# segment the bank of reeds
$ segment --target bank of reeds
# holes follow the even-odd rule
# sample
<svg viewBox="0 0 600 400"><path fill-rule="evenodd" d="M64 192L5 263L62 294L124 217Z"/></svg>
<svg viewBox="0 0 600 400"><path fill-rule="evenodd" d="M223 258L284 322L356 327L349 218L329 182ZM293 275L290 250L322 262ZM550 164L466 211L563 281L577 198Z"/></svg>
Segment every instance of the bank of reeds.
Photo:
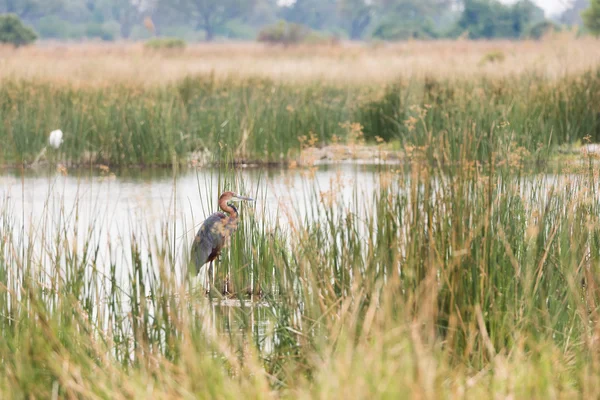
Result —
<svg viewBox="0 0 600 400"><path fill-rule="evenodd" d="M46 159L74 164L105 163L113 166L186 164L194 161L219 163L229 160L264 163L284 163L294 159L304 145L322 146L337 141L351 141L359 136L374 144L383 139L389 147L404 150L435 140L448 152L435 155L448 164L465 157L476 161L488 160L491 148L504 149L503 156L522 146L532 158L547 157L557 145L600 139L600 75L596 70L552 79L535 73L497 78L475 78L471 80L430 78L402 80L380 85L367 84L343 86L319 82L296 85L264 78L218 79L214 76L188 77L170 85L155 87L121 84L99 87L40 81L4 81L0 88L0 164L31 164L47 143L47 134L54 129L63 129L65 141L59 150L49 149Z"/></svg>

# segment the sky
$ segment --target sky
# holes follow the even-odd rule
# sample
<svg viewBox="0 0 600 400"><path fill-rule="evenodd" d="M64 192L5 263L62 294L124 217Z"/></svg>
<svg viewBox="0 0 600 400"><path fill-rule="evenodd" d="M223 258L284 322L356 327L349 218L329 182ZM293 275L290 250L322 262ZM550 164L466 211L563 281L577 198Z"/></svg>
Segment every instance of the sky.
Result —
<svg viewBox="0 0 600 400"><path fill-rule="evenodd" d="M570 4L570 0L531 0L536 4L544 10L547 17L561 13ZM507 3L513 3L517 0L501 0L502 2Z"/></svg>

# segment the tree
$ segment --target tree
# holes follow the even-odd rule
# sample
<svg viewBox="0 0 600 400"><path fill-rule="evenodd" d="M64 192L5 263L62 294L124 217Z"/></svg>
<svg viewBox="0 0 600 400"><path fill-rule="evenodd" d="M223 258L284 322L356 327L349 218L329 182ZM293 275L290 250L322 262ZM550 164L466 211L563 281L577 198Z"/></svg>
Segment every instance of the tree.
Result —
<svg viewBox="0 0 600 400"><path fill-rule="evenodd" d="M381 18L373 34L376 37L383 39L429 38L438 36L435 27L434 19L439 17L447 11L452 3L452 0L378 0L374 3Z"/></svg>
<svg viewBox="0 0 600 400"><path fill-rule="evenodd" d="M574 0L569 8L564 11L560 17L560 22L567 25L583 25L583 21L581 16L581 12L589 7L589 0Z"/></svg>
<svg viewBox="0 0 600 400"><path fill-rule="evenodd" d="M282 20L276 24L263 27L259 32L257 38L259 42L274 44L281 44L285 46L297 44L304 42L311 34L311 30L306 26L294 23L290 23Z"/></svg>
<svg viewBox="0 0 600 400"><path fill-rule="evenodd" d="M526 32L528 27L533 23L536 23L544 21L544 13L542 9L537 6L530 0L520 0L511 7L510 14L510 18L512 22L512 28L517 38L520 37Z"/></svg>
<svg viewBox="0 0 600 400"><path fill-rule="evenodd" d="M132 30L135 25L141 25L146 17L150 15L152 11L157 5L157 0L79 0L79 4L83 4L83 7L87 12L88 17L96 24L102 24L113 20L118 24L120 36L126 39L130 37ZM72 6L67 7L72 9Z"/></svg>
<svg viewBox="0 0 600 400"><path fill-rule="evenodd" d="M337 13L337 4L336 0L296 0L292 5L281 7L281 15L286 21L307 26L316 30L324 30L330 28L336 24L335 18Z"/></svg>
<svg viewBox="0 0 600 400"><path fill-rule="evenodd" d="M191 21L195 25L196 29L203 30L207 41L212 41L215 36L215 32L229 21L249 14L253 9L257 0L173 0L172 5L179 13L187 16Z"/></svg>
<svg viewBox="0 0 600 400"><path fill-rule="evenodd" d="M17 15L13 14L7 14L3 15L0 15L0 43L8 43L18 47L29 44L35 41L37 37L32 29L24 25Z"/></svg>
<svg viewBox="0 0 600 400"><path fill-rule="evenodd" d="M358 40L362 38L365 31L372 21L374 14L374 8L372 2L364 0L339 0L339 12L343 22L343 25L345 25L351 40Z"/></svg>
<svg viewBox="0 0 600 400"><path fill-rule="evenodd" d="M155 35L159 36L164 33L164 31L170 27L184 25L190 22L190 18L186 14L181 12L172 4L172 0L153 0L144 12L144 17L148 17L148 20L152 22Z"/></svg>
<svg viewBox="0 0 600 400"><path fill-rule="evenodd" d="M62 0L0 0L0 14L13 14L17 16L21 19L31 19L40 17L58 11L62 6Z"/></svg>
<svg viewBox="0 0 600 400"><path fill-rule="evenodd" d="M463 12L456 26L456 33L461 34L467 31L471 39L512 38L518 38L524 35L531 24L538 22L543 21L543 11L528 0L521 0L511 6L507 6L495 0L466 0L464 6Z"/></svg>
<svg viewBox="0 0 600 400"><path fill-rule="evenodd" d="M586 28L595 35L598 36L600 35L600 0L591 0L589 8L582 12L581 17L582 15L583 22Z"/></svg>
<svg viewBox="0 0 600 400"><path fill-rule="evenodd" d="M154 4L147 1L139 0L111 0L111 15L119 24L121 37L127 39L131 34L133 26L137 23L141 23L146 13L150 11Z"/></svg>
<svg viewBox="0 0 600 400"><path fill-rule="evenodd" d="M534 24L529 27L527 37L538 40L543 38L546 34L560 31L561 27L553 22L548 20L545 20Z"/></svg>
<svg viewBox="0 0 600 400"><path fill-rule="evenodd" d="M277 16L279 9L279 7L276 0L257 0L255 6L250 14L249 14L247 19L248 23L254 26L260 27L271 24L277 21Z"/></svg>

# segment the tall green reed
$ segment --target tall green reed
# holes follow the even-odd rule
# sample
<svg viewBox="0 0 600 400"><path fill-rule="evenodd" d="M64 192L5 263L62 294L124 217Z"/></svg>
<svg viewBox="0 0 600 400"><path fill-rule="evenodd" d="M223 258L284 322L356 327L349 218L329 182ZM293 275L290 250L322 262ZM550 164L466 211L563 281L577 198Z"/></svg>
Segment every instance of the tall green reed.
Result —
<svg viewBox="0 0 600 400"><path fill-rule="evenodd" d="M589 104L598 104L598 71L555 79L534 75L522 75L509 78L482 78L476 81L426 79L396 82L383 86L368 85L344 87L319 83L300 85L277 83L268 79L218 80L212 76L189 77L167 86L145 88L120 84L108 87L90 87L39 81L8 81L0 89L0 115L4 123L0 127L0 163L31 163L47 143L47 135L53 128L65 131L65 142L58 152L50 151L55 159L77 164L104 163L113 165L168 165L187 162L198 157L199 152L209 153L213 162L224 162L228 154L234 156L234 161L285 162L298 154L302 146L300 137L312 134L318 140L317 145L333 143L333 136L344 139L349 135L343 124L350 122L360 123L368 140L372 142L378 137L407 146L422 146L434 139L444 143L447 152L438 156L454 161L462 159L461 149L475 160L486 161L498 142L512 152L511 146L523 147L534 157L545 158L556 145L575 142L584 138L598 139L598 114Z"/></svg>
<svg viewBox="0 0 600 400"><path fill-rule="evenodd" d="M598 182L592 164L582 163L576 175L542 176L497 163L484 167L466 161L461 167L443 168L427 162L431 145L415 151L413 161L397 170L381 170L377 188L359 203L360 186L355 186L351 204L338 195L342 188L307 193L303 212L292 202L280 210L286 224L276 224L261 213L266 194L259 189L257 208L242 208L240 227L216 267L217 285L228 275L235 288L261 287L261 303L245 303L215 312L208 299L192 291L174 272L186 264L171 265L172 222L166 221L159 233L149 227L132 230L127 250L131 256L104 264L94 255L102 237L75 229L77 210L60 210L61 217L43 241L47 262L38 257L41 243L34 227L21 239L18 220L6 205L2 214L3 240L0 245L0 356L3 360L0 391L44 397L56 389L60 395L140 395L145 388L156 394L224 396L243 391L258 398L274 391L282 395L320 395L349 384L356 393L390 395L419 387L423 395L452 392L447 381L480 394L515 393L521 396L576 391L593 397L598 369L597 326L598 278L595 267L600 250L597 194ZM223 171L218 188L247 193L234 171ZM511 382L501 374L512 368L520 374ZM215 210L214 199L206 199L205 212ZM538 374L529 381L523 364ZM548 368L561 373L551 380ZM77 235L84 246L73 245ZM17 251L22 242L26 252Z"/></svg>

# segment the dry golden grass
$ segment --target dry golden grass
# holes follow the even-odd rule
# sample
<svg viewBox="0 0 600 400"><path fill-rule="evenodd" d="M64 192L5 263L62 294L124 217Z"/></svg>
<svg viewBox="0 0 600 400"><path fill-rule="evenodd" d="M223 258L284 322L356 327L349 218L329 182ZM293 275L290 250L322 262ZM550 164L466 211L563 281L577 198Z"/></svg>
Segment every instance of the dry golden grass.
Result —
<svg viewBox="0 0 600 400"><path fill-rule="evenodd" d="M122 83L152 85L168 83L192 74L214 74L217 78L234 77L264 77L290 82L324 81L330 83L380 84L402 77L421 77L426 75L441 78L448 77L469 79L479 76L495 77L534 72L552 77L556 77L592 68L600 64L599 41L591 38L576 39L569 33L551 35L542 41L437 41L433 42L415 41L391 44L364 44L344 43L339 45L305 46L290 48L275 47L254 43L193 44L183 51L159 53L146 51L140 43L101 44L97 43L75 44L44 43L24 49L0 48L0 79L20 78L49 80L87 85ZM487 54L502 53L505 59L495 62L484 62Z"/></svg>

